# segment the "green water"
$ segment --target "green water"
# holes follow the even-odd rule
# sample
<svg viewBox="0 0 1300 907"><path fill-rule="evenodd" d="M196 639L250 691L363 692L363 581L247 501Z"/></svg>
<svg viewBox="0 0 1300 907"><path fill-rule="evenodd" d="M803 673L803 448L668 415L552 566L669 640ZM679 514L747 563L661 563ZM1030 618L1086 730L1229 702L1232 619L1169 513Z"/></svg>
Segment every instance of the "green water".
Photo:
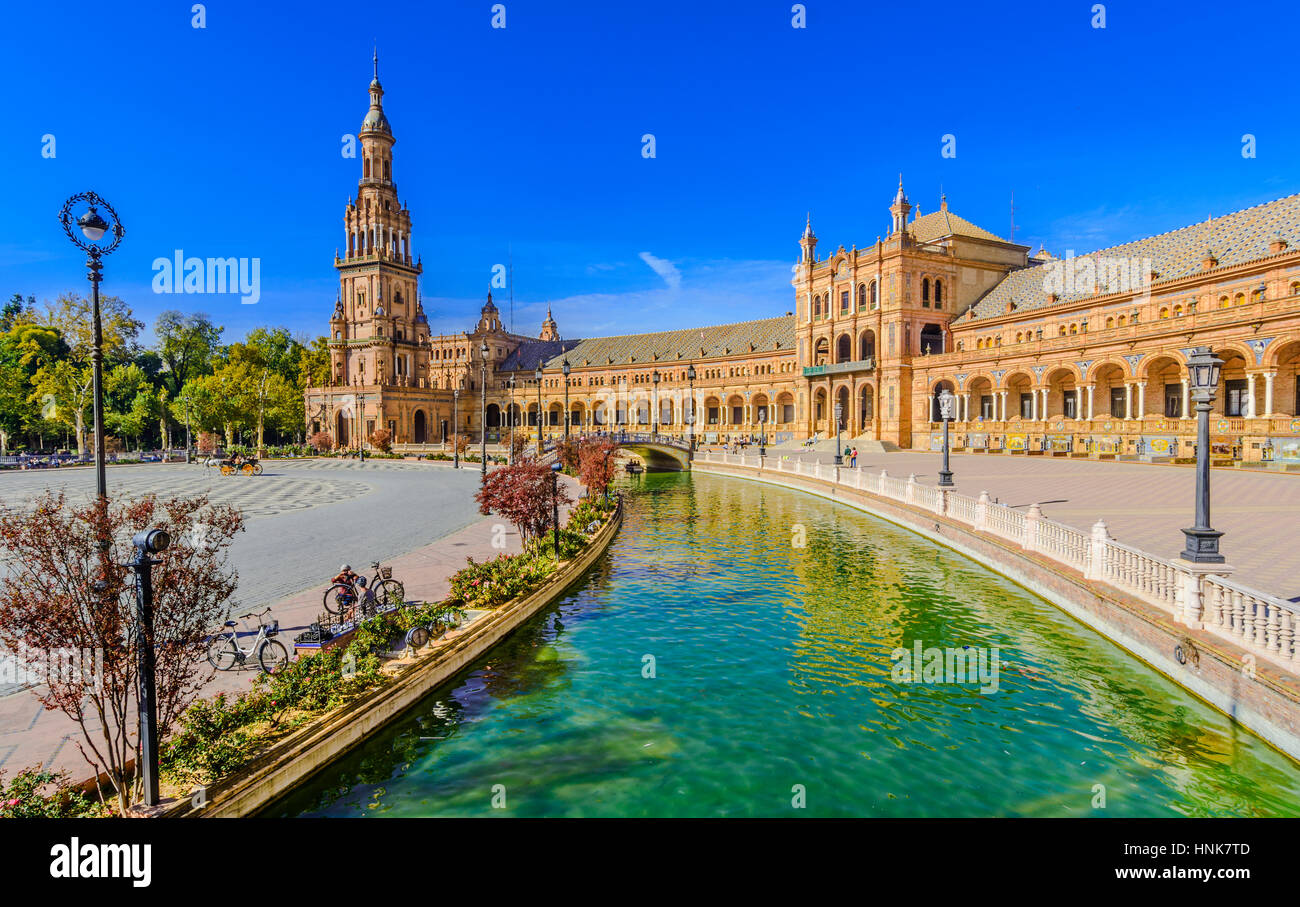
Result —
<svg viewBox="0 0 1300 907"><path fill-rule="evenodd" d="M1129 655L1003 578L885 522L807 495L721 477L655 474L630 484L625 525L610 551L582 585L382 733L268 811L272 815L405 816L1032 816L1300 815L1298 766ZM903 683L893 679L891 652L922 646L999 653L996 693L972 683Z"/></svg>

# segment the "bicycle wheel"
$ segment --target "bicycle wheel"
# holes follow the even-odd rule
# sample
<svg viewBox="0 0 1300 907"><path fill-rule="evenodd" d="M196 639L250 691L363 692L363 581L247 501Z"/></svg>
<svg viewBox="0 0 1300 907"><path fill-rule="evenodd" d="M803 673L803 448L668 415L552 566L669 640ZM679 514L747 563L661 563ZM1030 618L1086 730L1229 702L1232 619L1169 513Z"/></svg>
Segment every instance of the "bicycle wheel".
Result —
<svg viewBox="0 0 1300 907"><path fill-rule="evenodd" d="M326 611L332 615L340 615L350 608L355 601L356 596L352 588L342 583L336 583L326 590L323 601Z"/></svg>
<svg viewBox="0 0 1300 907"><path fill-rule="evenodd" d="M226 476L232 475L234 472L234 467L228 464L222 464L220 467L220 471L221 475Z"/></svg>
<svg viewBox="0 0 1300 907"><path fill-rule="evenodd" d="M252 464L245 464L240 468L244 475L251 476L255 474L255 466Z"/></svg>
<svg viewBox="0 0 1300 907"><path fill-rule="evenodd" d="M263 468L260 462L254 465L254 474L259 476L263 474Z"/></svg>
<svg viewBox="0 0 1300 907"><path fill-rule="evenodd" d="M391 605L399 606L405 603L404 588L400 582L391 579L381 581L375 589L375 601L377 606L382 607Z"/></svg>
<svg viewBox="0 0 1300 907"><path fill-rule="evenodd" d="M232 669L239 660L239 654L234 641L229 635L221 635L213 638L209 645L207 655L209 661L217 670L224 671Z"/></svg>
<svg viewBox="0 0 1300 907"><path fill-rule="evenodd" d="M264 641L259 649L258 656L259 663L263 672L270 673L285 666L288 662L289 657L286 647L277 640L271 639Z"/></svg>

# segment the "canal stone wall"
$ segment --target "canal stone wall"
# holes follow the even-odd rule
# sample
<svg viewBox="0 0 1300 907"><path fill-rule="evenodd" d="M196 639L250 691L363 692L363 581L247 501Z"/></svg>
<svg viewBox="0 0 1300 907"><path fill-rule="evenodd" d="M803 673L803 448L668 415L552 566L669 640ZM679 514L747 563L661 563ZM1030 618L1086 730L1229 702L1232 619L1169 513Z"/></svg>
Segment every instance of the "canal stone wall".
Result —
<svg viewBox="0 0 1300 907"><path fill-rule="evenodd" d="M1085 542L1094 547L1085 553L1077 552L1078 540L1052 538L1052 530L1044 531L1033 514L1014 514L1030 526L995 527L990 522L1012 518L986 507L987 495L977 500L961 496L965 504L950 508L939 489L888 475L875 476L879 495L845 482L835 467L820 467L815 475L787 471L757 457L697 456L693 465L695 472L749 479L814 494L887 520L967 556L1028 589L1117 644L1292 757L1300 760L1300 677L1288 666L1289 656L1278 663L1201 626L1187 612L1199 603L1172 577L1164 577L1155 591L1177 603L1168 609L1126 588L1134 570L1125 560L1142 554L1097 532ZM1272 636L1260 633L1265 650ZM1115 585L1101 580L1102 576L1119 580Z"/></svg>
<svg viewBox="0 0 1300 907"><path fill-rule="evenodd" d="M532 593L505 604L472 622L453 642L410 667L393 682L313 722L268 749L249 769L207 788L200 804L186 799L160 815L173 818L233 818L254 815L357 746L494 647L525 622L563 596L607 550L622 523L622 504L592 539L582 554L563 566L549 582Z"/></svg>

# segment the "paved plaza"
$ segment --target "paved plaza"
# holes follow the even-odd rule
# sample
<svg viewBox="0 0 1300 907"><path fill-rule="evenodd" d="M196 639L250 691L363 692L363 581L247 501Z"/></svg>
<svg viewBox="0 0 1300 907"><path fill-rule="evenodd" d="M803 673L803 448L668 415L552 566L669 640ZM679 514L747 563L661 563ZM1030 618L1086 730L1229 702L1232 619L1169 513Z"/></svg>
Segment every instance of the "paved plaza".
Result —
<svg viewBox="0 0 1300 907"><path fill-rule="evenodd" d="M1046 518L1087 530L1101 517L1116 540L1164 557L1176 557L1184 546L1182 528L1192 526L1196 475L1192 467L1120 461L1097 461L1042 457L954 453L950 462L958 492L975 496L986 489L994 499L1022 510L1037 502ZM1300 600L1300 474L1219 468L1211 470L1212 525L1225 533L1220 543L1235 580L1289 600ZM904 477L914 472L922 484L936 485L941 461L940 453L901 451L859 457L858 468ZM810 461L831 462L834 454L792 455Z"/></svg>
<svg viewBox="0 0 1300 907"><path fill-rule="evenodd" d="M447 595L449 577L464 565L468 555L480 559L519 551L520 541L513 528L505 525L504 549L492 546L500 519L480 515L472 498L480 480L477 468L454 470L449 465L383 460L318 460L267 462L260 477L224 476L198 465L152 465L109 467L107 474L110 496L207 493L211 499L240 507L247 515L247 528L232 547L230 563L239 570L240 582L232 613L271 605L286 646L322 611L322 592L343 561L369 576L371 560L384 560L404 584L410 601L439 601ZM0 772L34 765L66 769L77 779L89 771L76 747L79 731L62 713L43 711L31 693L11 685L0 691ZM94 492L94 469L66 469L0 473L0 501L13 506L30 500L48 487L65 489L70 498L90 499ZM247 689L256 668L219 673L203 689L204 696Z"/></svg>

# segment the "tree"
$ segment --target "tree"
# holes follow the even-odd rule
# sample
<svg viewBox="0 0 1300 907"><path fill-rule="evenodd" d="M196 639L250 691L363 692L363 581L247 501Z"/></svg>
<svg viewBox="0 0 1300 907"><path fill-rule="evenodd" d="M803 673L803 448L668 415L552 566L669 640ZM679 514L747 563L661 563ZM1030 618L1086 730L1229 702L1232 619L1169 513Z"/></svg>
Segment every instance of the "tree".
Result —
<svg viewBox="0 0 1300 907"><path fill-rule="evenodd" d="M370 444L381 451L386 453L391 451L391 435L387 429L380 428L371 433L369 440Z"/></svg>
<svg viewBox="0 0 1300 907"><path fill-rule="evenodd" d="M512 466L500 467L488 473L475 497L483 514L495 513L511 522L525 542L538 537L553 525L553 506L552 493L554 480L549 465L528 459ZM567 505L573 501L565 484L559 484L556 490L559 505Z"/></svg>
<svg viewBox="0 0 1300 907"><path fill-rule="evenodd" d="M161 312L155 323L154 331L159 343L158 352L164 367L164 379L173 397L178 397L186 382L207 372L220 347L220 338L225 328L214 325L208 315L201 313L186 315L174 310Z"/></svg>
<svg viewBox="0 0 1300 907"><path fill-rule="evenodd" d="M52 303L47 303L42 323L57 330L69 349L69 356L80 365L90 366L93 343L93 300L75 293L67 293L60 296ZM120 298L113 296L100 296L103 353L106 360L121 360L129 357L134 350L136 341L143 324L134 318L130 307Z"/></svg>
<svg viewBox="0 0 1300 907"><path fill-rule="evenodd" d="M582 441L579 447L579 470L580 480L587 489L589 495L607 495L609 487L615 477L616 465L614 455L618 447L617 443L611 440L602 438L594 438Z"/></svg>
<svg viewBox="0 0 1300 907"><path fill-rule="evenodd" d="M26 355L38 365L32 379L34 391L28 398L48 411L53 407L56 420L74 428L79 456L85 454L87 413L92 401L93 304L90 298L70 293L61 295L54 303L47 303L43 318L44 334L28 333ZM120 298L109 296L100 298L103 351L106 361L129 359L142 324L132 317L130 308ZM57 344L49 341L49 330L56 332Z"/></svg>
<svg viewBox="0 0 1300 907"><path fill-rule="evenodd" d="M333 438L328 432L322 431L318 431L308 439L308 443L312 448L318 452L332 450L334 445Z"/></svg>
<svg viewBox="0 0 1300 907"><path fill-rule="evenodd" d="M237 573L226 566L228 547L243 525L243 516L229 505L211 505L205 497L120 499L108 504L70 504L61 493L48 492L27 507L0 510L0 563L8 574L0 590L0 645L35 665L57 653L72 653L74 664L59 663L59 670L46 672L36 696L45 708L64 712L82 731L77 746L95 773L105 775L116 793L118 810L124 812L135 797L140 760L136 708L138 642L133 585L129 572L120 566L133 558L132 534L148 527L164 528L172 537L170 548L155 556L153 637L145 641L154 650L159 737L163 737L211 673L202 669L208 636L224 615L224 605L237 586ZM99 539L112 539L110 551L100 551Z"/></svg>
<svg viewBox="0 0 1300 907"><path fill-rule="evenodd" d="M35 297L29 295L25 301L21 294L15 292L8 302L0 310L0 332L9 332L15 325L32 319L35 306Z"/></svg>
<svg viewBox="0 0 1300 907"><path fill-rule="evenodd" d="M330 375L330 356L328 346L328 338L321 336L312 339L301 346L298 365L299 390L304 390L308 387L321 387L328 384Z"/></svg>

